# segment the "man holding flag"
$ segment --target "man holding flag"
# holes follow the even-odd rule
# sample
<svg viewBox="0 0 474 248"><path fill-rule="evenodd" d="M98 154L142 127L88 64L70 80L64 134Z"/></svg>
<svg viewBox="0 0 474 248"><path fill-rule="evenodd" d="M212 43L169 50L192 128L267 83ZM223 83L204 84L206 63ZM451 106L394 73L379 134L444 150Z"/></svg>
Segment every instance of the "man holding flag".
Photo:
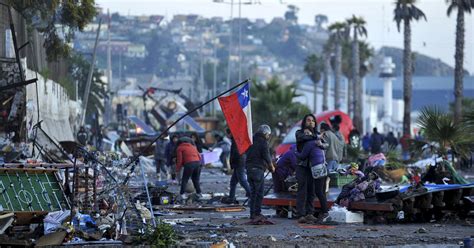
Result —
<svg viewBox="0 0 474 248"><path fill-rule="evenodd" d="M271 134L271 128L267 125L261 125L253 138L254 145L252 142L252 126L249 84L247 82L243 87L236 92L228 96L218 98L219 102L233 138L237 146L240 155L246 152L246 156L247 175L251 190L249 203L250 209L250 217L255 221L262 220L265 218L261 214L261 207L264 191L264 173L266 168L273 172L274 170L271 159L268 142Z"/></svg>

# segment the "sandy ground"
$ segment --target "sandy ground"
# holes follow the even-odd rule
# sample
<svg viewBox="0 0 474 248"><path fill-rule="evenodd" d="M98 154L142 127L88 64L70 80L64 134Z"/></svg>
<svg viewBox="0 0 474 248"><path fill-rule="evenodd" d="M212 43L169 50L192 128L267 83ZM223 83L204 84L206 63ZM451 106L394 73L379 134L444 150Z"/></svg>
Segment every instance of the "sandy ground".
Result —
<svg viewBox="0 0 474 248"><path fill-rule="evenodd" d="M170 216L159 217L163 219L198 218L198 220L188 223L179 223L174 226L182 238L181 245L207 247L225 240L237 247L313 247L317 246L326 247L359 247L364 246L381 247L458 247L466 237L474 236L474 224L474 220L452 220L440 222L409 224L379 225L349 224L338 224L314 226L301 226L294 220L274 217L274 209L264 209L264 213L276 224L261 226L247 225L249 213L247 208L245 211L231 213L209 212L187 212ZM204 192L211 192L228 193L230 176L226 175L219 169L204 169L201 176L201 187ZM239 185L236 192L241 200L245 199L243 190ZM169 188L171 192L178 192L178 186L174 185Z"/></svg>

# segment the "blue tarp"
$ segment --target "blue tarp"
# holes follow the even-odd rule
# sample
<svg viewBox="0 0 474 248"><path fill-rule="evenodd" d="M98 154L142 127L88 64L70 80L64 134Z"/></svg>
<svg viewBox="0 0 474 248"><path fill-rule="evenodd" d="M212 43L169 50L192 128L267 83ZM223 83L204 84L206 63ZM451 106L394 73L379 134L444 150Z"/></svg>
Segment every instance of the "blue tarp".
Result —
<svg viewBox="0 0 474 248"><path fill-rule="evenodd" d="M154 135L155 133L155 131L148 125L136 116L128 116L128 119L133 122L136 126L142 129L144 134L149 135Z"/></svg>
<svg viewBox="0 0 474 248"><path fill-rule="evenodd" d="M446 184L448 185L440 184L425 184L424 187L425 187L429 190L427 191L435 191L442 190L455 189L469 187L474 187L474 183L469 183L471 184ZM400 192L402 193L406 191L409 187L410 186L405 186L400 188Z"/></svg>

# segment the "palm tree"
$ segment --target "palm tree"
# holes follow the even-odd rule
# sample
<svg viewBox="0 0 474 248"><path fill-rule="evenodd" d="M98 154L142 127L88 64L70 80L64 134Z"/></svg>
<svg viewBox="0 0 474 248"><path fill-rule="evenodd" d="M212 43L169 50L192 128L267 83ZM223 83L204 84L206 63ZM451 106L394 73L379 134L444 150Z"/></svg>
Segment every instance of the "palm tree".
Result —
<svg viewBox="0 0 474 248"><path fill-rule="evenodd" d="M327 43L324 49L323 54L324 65L323 68L323 103L322 110L325 111L329 109L328 103L329 87L329 79L331 64L330 62L331 58L331 45Z"/></svg>
<svg viewBox="0 0 474 248"><path fill-rule="evenodd" d="M462 122L457 123L453 121L452 116L439 110L437 107L426 107L422 109L417 121L422 131L423 131L424 141L413 141L417 152L422 150L420 148L428 144L435 151L440 155L446 157L448 154L448 150L451 149L455 155L459 155L465 157L468 155L470 146L473 142L473 137L470 135L466 135L469 130L466 124Z"/></svg>
<svg viewBox="0 0 474 248"><path fill-rule="evenodd" d="M457 122L461 121L462 117L463 81L463 76L464 72L463 68L464 56L465 28L464 13L471 13L471 11L474 7L474 0L446 0L450 4L447 10L447 15L450 16L453 10L457 9L456 36L455 63L455 75L454 94L455 98L454 119Z"/></svg>
<svg viewBox="0 0 474 248"><path fill-rule="evenodd" d="M324 69L324 64L323 59L315 54L311 54L313 55L308 56L305 60L304 72L307 73L308 77L312 80L314 87L313 107L315 113L317 110L317 85L318 83L321 79L321 74Z"/></svg>
<svg viewBox="0 0 474 248"><path fill-rule="evenodd" d="M317 28L318 31L322 31L323 28L322 27L323 24L328 22L328 17L325 15L319 14L315 16L315 24Z"/></svg>
<svg viewBox="0 0 474 248"><path fill-rule="evenodd" d="M334 79L335 83L334 90L334 109L340 109L340 104L339 100L340 98L340 88L342 69L341 71L342 48L341 42L344 40L344 34L347 27L346 23L340 22L335 22L328 27L329 31L330 31L334 41L335 47L334 46L335 51L334 66Z"/></svg>
<svg viewBox="0 0 474 248"><path fill-rule="evenodd" d="M410 136L411 122L410 116L411 110L412 86L412 62L413 64L411 53L411 28L410 23L414 20L418 21L422 18L426 19L425 14L418 8L415 5L417 1L415 0L396 0L396 6L394 10L394 20L396 21L398 30L400 31L400 24L403 20L404 28L404 43L403 66L403 81L404 103L403 133L404 136Z"/></svg>
<svg viewBox="0 0 474 248"><path fill-rule="evenodd" d="M267 124L280 130L280 134L284 133L288 127L296 122L300 118L302 114L310 112L310 110L304 105L300 103L294 102L294 98L299 96L296 92L296 86L293 84L286 86L280 82L277 77L273 77L267 84L260 83L252 84L252 108L254 121L254 125Z"/></svg>
<svg viewBox="0 0 474 248"><path fill-rule="evenodd" d="M346 20L347 24L349 28L348 30L353 32L352 43L352 53L351 62L353 66L352 69L352 78L354 85L355 98L354 101L354 118L353 120L357 129L359 130L363 130L362 105L362 90L360 74L360 63L359 44L358 40L359 36L367 36L367 31L365 27L366 21L361 17L356 17L354 14L350 19Z"/></svg>

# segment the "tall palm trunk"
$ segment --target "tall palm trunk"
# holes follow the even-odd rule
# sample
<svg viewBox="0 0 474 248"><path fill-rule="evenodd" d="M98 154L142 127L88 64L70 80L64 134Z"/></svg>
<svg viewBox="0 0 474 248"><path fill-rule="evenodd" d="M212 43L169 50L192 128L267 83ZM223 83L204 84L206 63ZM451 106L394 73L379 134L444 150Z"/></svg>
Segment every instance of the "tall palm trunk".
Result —
<svg viewBox="0 0 474 248"><path fill-rule="evenodd" d="M314 86L313 91L314 91L313 94L314 94L313 101L313 109L314 107L313 113L316 113L317 111L317 83L313 83Z"/></svg>
<svg viewBox="0 0 474 248"><path fill-rule="evenodd" d="M328 110L329 106L328 105L329 83L330 63L330 54L327 52L325 52L324 55L324 61L323 88L323 103L322 110L324 111Z"/></svg>
<svg viewBox="0 0 474 248"><path fill-rule="evenodd" d="M354 106L354 121L355 127L359 130L363 130L360 98L359 94L361 85L360 74L360 59L358 37L356 28L354 31L354 38L352 42L352 71L354 87L354 100L353 98Z"/></svg>
<svg viewBox="0 0 474 248"><path fill-rule="evenodd" d="M352 95L353 89L353 82L352 78L347 78L347 112L349 116L353 117L353 99Z"/></svg>
<svg viewBox="0 0 474 248"><path fill-rule="evenodd" d="M403 135L411 135L411 116L410 118L411 110L412 86L412 67L411 44L411 29L409 20L405 19L404 21L404 43L403 66L403 87L404 107L403 130Z"/></svg>
<svg viewBox="0 0 474 248"><path fill-rule="evenodd" d="M464 38L465 34L464 19L464 11L460 8L458 8L457 16L456 35L455 63L455 75L454 94L455 98L454 115L454 122L459 123L462 117L462 110L463 88L463 69L464 47Z"/></svg>
<svg viewBox="0 0 474 248"><path fill-rule="evenodd" d="M335 82L334 91L335 91L334 96L334 109L339 109L340 107L340 83L342 71L341 66L342 48L339 40L336 41L335 52L335 59L334 78Z"/></svg>

